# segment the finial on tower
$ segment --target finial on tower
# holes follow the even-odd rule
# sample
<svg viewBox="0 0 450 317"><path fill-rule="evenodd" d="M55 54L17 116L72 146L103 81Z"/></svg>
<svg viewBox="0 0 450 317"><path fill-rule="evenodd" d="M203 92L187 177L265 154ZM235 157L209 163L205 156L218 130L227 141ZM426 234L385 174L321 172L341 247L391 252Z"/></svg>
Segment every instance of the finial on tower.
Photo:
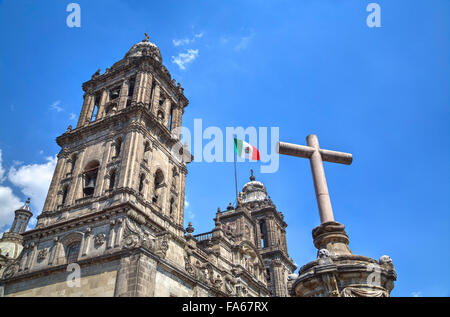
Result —
<svg viewBox="0 0 450 317"><path fill-rule="evenodd" d="M251 172L250 181L255 181L256 178L255 177L253 173L253 169L251 169L250 172Z"/></svg>
<svg viewBox="0 0 450 317"><path fill-rule="evenodd" d="M144 33L145 37L143 41L146 42L150 41L149 40L149 35L146 33Z"/></svg>
<svg viewBox="0 0 450 317"><path fill-rule="evenodd" d="M28 197L26 203L27 206L29 206L31 200L30 197Z"/></svg>

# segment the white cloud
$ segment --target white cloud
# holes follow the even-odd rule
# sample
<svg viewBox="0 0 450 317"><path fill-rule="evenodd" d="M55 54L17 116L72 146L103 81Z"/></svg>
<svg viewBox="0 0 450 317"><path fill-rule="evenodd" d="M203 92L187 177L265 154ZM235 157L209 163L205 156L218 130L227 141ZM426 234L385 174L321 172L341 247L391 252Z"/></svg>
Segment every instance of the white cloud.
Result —
<svg viewBox="0 0 450 317"><path fill-rule="evenodd" d="M249 43L252 36L245 36L247 37L242 37L237 45L236 45L234 49L237 51L239 51L243 50L247 48Z"/></svg>
<svg viewBox="0 0 450 317"><path fill-rule="evenodd" d="M23 204L17 196L15 196L11 188L4 186L0 186L0 229L7 225L10 226L14 218L14 211L23 205Z"/></svg>
<svg viewBox="0 0 450 317"><path fill-rule="evenodd" d="M422 292L418 291L420 292L414 291L416 292L412 292L411 295L413 297L421 297L422 296Z"/></svg>
<svg viewBox="0 0 450 317"><path fill-rule="evenodd" d="M190 43L191 41L191 40L187 38L185 39L176 39L172 40L174 46L180 46L185 45Z"/></svg>
<svg viewBox="0 0 450 317"><path fill-rule="evenodd" d="M14 194L11 188L4 186L0 186L0 229L7 225L11 225L14 218L14 211L22 205L20 199L16 196ZM0 149L0 185L5 179L5 170L2 163L2 152Z"/></svg>
<svg viewBox="0 0 450 317"><path fill-rule="evenodd" d="M4 175L5 171L2 165L2 152L0 149L0 183L4 181Z"/></svg>
<svg viewBox="0 0 450 317"><path fill-rule="evenodd" d="M50 108L55 111L60 112L64 111L65 110L61 107L60 106L61 102L62 101L58 100L56 101L50 105Z"/></svg>
<svg viewBox="0 0 450 317"><path fill-rule="evenodd" d="M172 56L172 62L178 65L181 70L185 70L186 69L186 65L194 61L198 56L198 49L189 49L184 53L179 53L178 56Z"/></svg>
<svg viewBox="0 0 450 317"><path fill-rule="evenodd" d="M24 195L31 197L33 206L38 209L34 213L41 211L44 204L47 193L57 161L56 155L55 157L46 157L47 162L42 164L23 165L16 167L11 167L8 173L8 178L11 183L19 188Z"/></svg>
<svg viewBox="0 0 450 317"><path fill-rule="evenodd" d="M174 46L178 47L179 46L187 45L192 43L195 42L196 39L204 37L203 36L203 32L196 34L192 38L176 39L172 40Z"/></svg>
<svg viewBox="0 0 450 317"><path fill-rule="evenodd" d="M193 220L195 218L195 214L189 209L190 204L188 200L186 198L185 200L185 208L184 212L185 210L185 215L186 219L191 220Z"/></svg>
<svg viewBox="0 0 450 317"><path fill-rule="evenodd" d="M70 120L75 120L76 119L76 115L74 113L70 113Z"/></svg>

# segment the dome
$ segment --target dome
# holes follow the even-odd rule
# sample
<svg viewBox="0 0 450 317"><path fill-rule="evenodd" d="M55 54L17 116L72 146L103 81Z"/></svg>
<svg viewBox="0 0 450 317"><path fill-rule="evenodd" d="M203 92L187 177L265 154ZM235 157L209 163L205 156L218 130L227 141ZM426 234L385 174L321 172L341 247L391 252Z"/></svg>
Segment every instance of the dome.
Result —
<svg viewBox="0 0 450 317"><path fill-rule="evenodd" d="M245 204L248 203L256 201L263 201L267 199L268 198L267 194L266 189L263 183L260 182L255 180L255 178L253 174L253 170L251 170L250 182L246 183L243 187L242 192L242 196L241 203Z"/></svg>
<svg viewBox="0 0 450 317"><path fill-rule="evenodd" d="M28 198L26 202L21 208L17 209L17 211L26 211L31 213L30 204L30 198Z"/></svg>
<svg viewBox="0 0 450 317"><path fill-rule="evenodd" d="M145 56L151 56L156 60L162 63L162 57L159 48L153 43L149 41L149 37L145 32L145 39L142 41L132 46L125 56L125 58L137 58Z"/></svg>

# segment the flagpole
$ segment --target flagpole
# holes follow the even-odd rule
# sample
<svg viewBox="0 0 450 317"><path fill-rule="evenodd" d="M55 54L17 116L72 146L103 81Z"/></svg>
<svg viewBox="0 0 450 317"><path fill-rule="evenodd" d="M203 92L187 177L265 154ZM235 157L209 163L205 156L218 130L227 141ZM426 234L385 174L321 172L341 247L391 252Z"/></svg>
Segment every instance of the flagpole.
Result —
<svg viewBox="0 0 450 317"><path fill-rule="evenodd" d="M235 139L236 141L235 137L233 140L234 146L234 161L235 177L235 183L236 199L236 203L238 203L238 194L237 179L237 175L236 158L236 146Z"/></svg>

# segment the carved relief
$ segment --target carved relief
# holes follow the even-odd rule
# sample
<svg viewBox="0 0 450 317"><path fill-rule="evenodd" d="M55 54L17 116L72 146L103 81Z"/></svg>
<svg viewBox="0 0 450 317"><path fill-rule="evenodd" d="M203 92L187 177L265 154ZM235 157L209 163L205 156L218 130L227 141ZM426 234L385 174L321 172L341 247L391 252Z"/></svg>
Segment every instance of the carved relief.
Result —
<svg viewBox="0 0 450 317"><path fill-rule="evenodd" d="M96 247L98 247L102 246L105 242L106 238L106 234L102 233L98 234L94 237L94 243Z"/></svg>
<svg viewBox="0 0 450 317"><path fill-rule="evenodd" d="M38 253L37 259L39 263L40 262L44 261L47 257L48 253L48 249L47 248L40 250Z"/></svg>
<svg viewBox="0 0 450 317"><path fill-rule="evenodd" d="M6 267L5 271L3 273L3 277L4 279L13 278L11 277L15 276L19 269L19 265L16 263L14 263Z"/></svg>

